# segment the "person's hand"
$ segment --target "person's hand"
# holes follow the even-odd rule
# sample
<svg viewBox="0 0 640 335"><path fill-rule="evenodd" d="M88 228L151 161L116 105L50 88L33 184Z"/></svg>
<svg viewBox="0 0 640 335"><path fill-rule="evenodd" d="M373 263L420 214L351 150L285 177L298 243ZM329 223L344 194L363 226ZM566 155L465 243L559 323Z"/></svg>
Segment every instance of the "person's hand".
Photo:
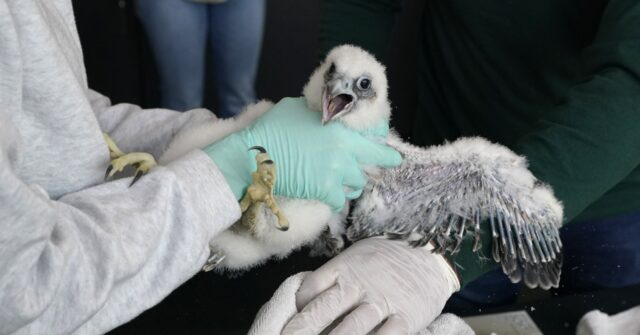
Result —
<svg viewBox="0 0 640 335"><path fill-rule="evenodd" d="M425 248L413 248L401 241L393 241L380 238L369 238L356 243L312 273L306 276L296 296L296 303L299 313L293 316L283 330L282 335L301 334L318 334L345 314L343 318L329 334L366 334L378 327L376 334L413 334L424 329L440 314L445 303L452 293L459 289L459 282L454 272L442 256L434 254Z"/></svg>
<svg viewBox="0 0 640 335"><path fill-rule="evenodd" d="M367 180L361 169L361 165L368 165L388 167L397 166L401 163L402 159L399 153L390 147L370 140L367 136L347 128L339 122L332 122L322 126L321 114L308 109L304 98L285 98L256 120L252 125L221 140L203 149L215 162L225 177L237 199L240 199L251 182L251 174L255 169L256 165L253 153L247 150L254 146L263 146L277 166L277 178L274 194L288 197L320 200L328 204L337 212L344 206L346 199L354 199L360 195ZM384 130L384 125L380 125L382 130L376 130L376 136L380 136L379 132Z"/></svg>

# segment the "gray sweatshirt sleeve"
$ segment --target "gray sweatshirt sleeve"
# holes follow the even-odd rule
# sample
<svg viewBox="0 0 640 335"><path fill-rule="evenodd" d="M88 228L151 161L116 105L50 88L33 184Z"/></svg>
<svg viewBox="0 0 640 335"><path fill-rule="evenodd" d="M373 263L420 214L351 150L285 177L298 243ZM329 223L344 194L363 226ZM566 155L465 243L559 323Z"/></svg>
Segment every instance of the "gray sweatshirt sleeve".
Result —
<svg viewBox="0 0 640 335"><path fill-rule="evenodd" d="M155 168L132 187L128 187L128 179L101 183L109 155L100 130L112 132L125 150L135 149L159 153L177 127L185 127L202 114L162 111L146 115L133 105L112 105L92 92L88 94L79 40L74 26L71 0L0 0L0 334L96 334L103 333L133 318L162 299L201 268L209 254L208 242L240 217L239 206L224 178L210 158L200 151L194 151L168 165Z"/></svg>
<svg viewBox="0 0 640 335"><path fill-rule="evenodd" d="M199 271L209 254L208 242L213 236L233 223L240 215L239 207L224 179L210 159L202 151L195 151L168 166L156 168L130 189L125 179L96 186L52 200L40 186L23 182L14 167L19 159L20 142L18 130L0 115L0 232L0 334L17 332L27 334L102 333L129 320L160 301L180 284Z"/></svg>
<svg viewBox="0 0 640 335"><path fill-rule="evenodd" d="M175 134L181 130L186 129L208 120L215 119L214 115L208 110L200 108L184 112L179 112L161 108L143 109L133 104L123 103L112 105L108 98L93 90L88 90L88 98L102 130L110 135L123 152L130 152L134 151L151 153L158 160Z"/></svg>

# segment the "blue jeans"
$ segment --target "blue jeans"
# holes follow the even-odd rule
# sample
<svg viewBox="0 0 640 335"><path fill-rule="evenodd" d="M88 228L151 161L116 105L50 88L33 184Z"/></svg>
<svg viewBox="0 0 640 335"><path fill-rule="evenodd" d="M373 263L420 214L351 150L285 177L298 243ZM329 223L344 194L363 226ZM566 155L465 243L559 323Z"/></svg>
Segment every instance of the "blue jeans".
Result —
<svg viewBox="0 0 640 335"><path fill-rule="evenodd" d="M219 106L216 114L220 117L229 117L238 113L247 104L254 102L256 98L254 84L258 66L265 16L265 0L229 0L220 4L209 4L180 0L135 0L137 13L147 34L158 67L162 107L182 111L202 106L204 98L206 47L209 42L211 53L211 65Z"/></svg>
<svg viewBox="0 0 640 335"><path fill-rule="evenodd" d="M564 261L559 294L568 294L607 288L621 287L640 283L640 212L610 218L572 223L561 227L561 234L564 250ZM515 301L520 288L520 284L512 284L499 268L482 276L470 283L462 290L452 296L447 305L449 311L461 313L475 311L479 308L484 308L512 303Z"/></svg>

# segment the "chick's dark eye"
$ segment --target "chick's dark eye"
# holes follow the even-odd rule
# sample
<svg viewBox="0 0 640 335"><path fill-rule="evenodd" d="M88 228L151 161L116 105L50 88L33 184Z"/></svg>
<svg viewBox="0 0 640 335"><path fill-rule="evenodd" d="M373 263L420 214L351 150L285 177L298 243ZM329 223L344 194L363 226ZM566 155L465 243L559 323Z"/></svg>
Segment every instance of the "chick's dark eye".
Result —
<svg viewBox="0 0 640 335"><path fill-rule="evenodd" d="M371 82L369 78L363 77L358 80L357 84L359 89L365 90L369 89L371 85Z"/></svg>

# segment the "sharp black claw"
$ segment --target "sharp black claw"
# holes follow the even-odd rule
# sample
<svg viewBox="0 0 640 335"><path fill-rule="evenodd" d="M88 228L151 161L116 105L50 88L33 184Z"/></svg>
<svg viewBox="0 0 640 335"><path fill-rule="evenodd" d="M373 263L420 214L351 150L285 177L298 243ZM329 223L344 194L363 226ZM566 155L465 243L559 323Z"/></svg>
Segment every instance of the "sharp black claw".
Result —
<svg viewBox="0 0 640 335"><path fill-rule="evenodd" d="M113 165L109 165L106 171L104 178L105 182L109 177L109 174L112 170L113 169Z"/></svg>
<svg viewBox="0 0 640 335"><path fill-rule="evenodd" d="M261 153L265 153L267 152L265 148L261 146L254 146L248 149L250 150L247 151L255 150L259 151Z"/></svg>
<svg viewBox="0 0 640 335"><path fill-rule="evenodd" d="M289 226L276 226L277 229L281 231L287 231L289 228Z"/></svg>
<svg viewBox="0 0 640 335"><path fill-rule="evenodd" d="M137 171L130 185L128 186L130 187L140 179L144 173L141 171Z"/></svg>

